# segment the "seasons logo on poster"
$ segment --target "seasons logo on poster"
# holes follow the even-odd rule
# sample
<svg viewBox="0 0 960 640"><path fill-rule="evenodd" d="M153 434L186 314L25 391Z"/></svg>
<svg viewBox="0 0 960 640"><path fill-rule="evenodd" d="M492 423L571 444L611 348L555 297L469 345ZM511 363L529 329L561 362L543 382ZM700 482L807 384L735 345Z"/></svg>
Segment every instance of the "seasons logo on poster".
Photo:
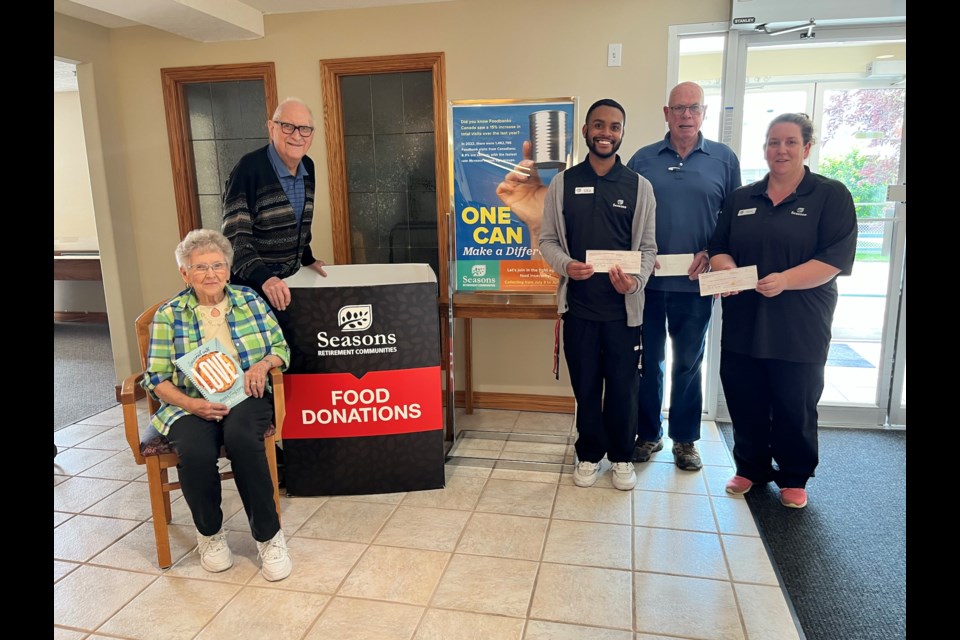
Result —
<svg viewBox="0 0 960 640"><path fill-rule="evenodd" d="M373 305L365 305L348 305L340 308L337 314L337 324L340 334L332 334L327 331L321 331L317 334L318 356L345 356L387 353L394 353L398 351L396 333L359 334L370 329L373 324Z"/></svg>
<svg viewBox="0 0 960 640"><path fill-rule="evenodd" d="M462 284L464 288L476 287L488 285L494 287L497 283L497 279L488 273L488 264L482 263L470 264L471 270L469 275L462 275Z"/></svg>

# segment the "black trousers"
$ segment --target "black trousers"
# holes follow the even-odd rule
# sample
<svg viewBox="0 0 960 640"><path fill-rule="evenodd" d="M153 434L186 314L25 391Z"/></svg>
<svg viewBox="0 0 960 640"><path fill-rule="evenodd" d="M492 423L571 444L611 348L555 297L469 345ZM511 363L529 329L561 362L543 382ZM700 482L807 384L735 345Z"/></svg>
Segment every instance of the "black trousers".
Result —
<svg viewBox="0 0 960 640"><path fill-rule="evenodd" d="M271 309L274 315L288 345L294 343L294 333L290 316L288 311L283 311L273 308L261 287L234 274L231 274L231 283L237 285L249 287L255 291ZM279 480L279 486L284 488L284 462L283 449L279 440L276 445L276 449Z"/></svg>
<svg viewBox="0 0 960 640"><path fill-rule="evenodd" d="M803 488L818 464L817 422L818 418L817 406L824 388L824 365L755 358L723 349L721 355L720 376L734 431L734 457L737 474L758 483L773 481L781 488Z"/></svg>
<svg viewBox="0 0 960 640"><path fill-rule="evenodd" d="M190 508L195 525L202 535L210 536L220 531L223 521L221 505L221 484L217 464L221 447L225 445L234 475L234 479L255 540L265 542L273 538L279 530L280 526L273 497L273 486L265 453L264 435L273 417L272 398L268 395L262 398L249 397L231 409L221 422L205 420L193 415L184 416L173 423L167 437L179 457L178 473L184 498Z"/></svg>
<svg viewBox="0 0 960 640"><path fill-rule="evenodd" d="M568 313L563 318L564 352L577 405L576 418L578 437L575 447L579 461L598 462L606 455L611 462L626 462L631 460L637 430L641 328L627 326L625 321L599 322L577 318Z"/></svg>

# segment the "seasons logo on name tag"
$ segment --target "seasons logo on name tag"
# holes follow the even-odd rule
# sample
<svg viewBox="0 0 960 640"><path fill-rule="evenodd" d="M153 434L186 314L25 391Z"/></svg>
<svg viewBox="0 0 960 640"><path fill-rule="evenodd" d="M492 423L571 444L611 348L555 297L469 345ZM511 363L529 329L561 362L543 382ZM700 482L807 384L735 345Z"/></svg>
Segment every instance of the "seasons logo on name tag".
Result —
<svg viewBox="0 0 960 640"><path fill-rule="evenodd" d="M594 187L575 187L575 194L594 194Z"/></svg>
<svg viewBox="0 0 960 640"><path fill-rule="evenodd" d="M751 208L747 209L742 209L737 213L738 217L740 216L753 215L756 213L756 208Z"/></svg>

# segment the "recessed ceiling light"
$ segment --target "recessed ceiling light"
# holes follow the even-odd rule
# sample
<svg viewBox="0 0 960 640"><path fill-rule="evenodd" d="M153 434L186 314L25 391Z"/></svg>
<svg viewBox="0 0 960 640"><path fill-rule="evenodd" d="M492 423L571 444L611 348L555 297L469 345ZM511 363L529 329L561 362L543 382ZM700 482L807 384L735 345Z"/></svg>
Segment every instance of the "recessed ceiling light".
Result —
<svg viewBox="0 0 960 640"><path fill-rule="evenodd" d="M894 57L894 54L886 54L882 55L876 56L876 59L880 60L885 59L889 59Z"/></svg>

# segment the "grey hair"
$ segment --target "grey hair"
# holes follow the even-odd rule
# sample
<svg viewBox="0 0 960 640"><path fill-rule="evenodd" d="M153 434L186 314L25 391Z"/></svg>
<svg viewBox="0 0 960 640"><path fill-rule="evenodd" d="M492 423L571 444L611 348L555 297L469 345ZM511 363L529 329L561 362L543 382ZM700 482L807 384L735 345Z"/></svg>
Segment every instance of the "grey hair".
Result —
<svg viewBox="0 0 960 640"><path fill-rule="evenodd" d="M199 250L216 250L223 254L227 263L231 267L234 254L233 247L228 239L219 231L201 228L190 231L178 245L175 250L175 256L179 267L187 268L189 258L192 253Z"/></svg>
<svg viewBox="0 0 960 640"><path fill-rule="evenodd" d="M814 126L812 121L808 115L803 113L784 113L773 119L768 127L765 138L768 137L771 130L776 124L783 123L790 123L798 125L801 131L803 143L805 145L815 142L814 135Z"/></svg>
<svg viewBox="0 0 960 640"><path fill-rule="evenodd" d="M271 118L271 120L275 120L279 119L283 111L284 107L290 104L298 104L304 107L308 112L313 123L314 119L314 116L312 111L308 105L302 100L296 97L288 97L281 101L278 105Z"/></svg>

